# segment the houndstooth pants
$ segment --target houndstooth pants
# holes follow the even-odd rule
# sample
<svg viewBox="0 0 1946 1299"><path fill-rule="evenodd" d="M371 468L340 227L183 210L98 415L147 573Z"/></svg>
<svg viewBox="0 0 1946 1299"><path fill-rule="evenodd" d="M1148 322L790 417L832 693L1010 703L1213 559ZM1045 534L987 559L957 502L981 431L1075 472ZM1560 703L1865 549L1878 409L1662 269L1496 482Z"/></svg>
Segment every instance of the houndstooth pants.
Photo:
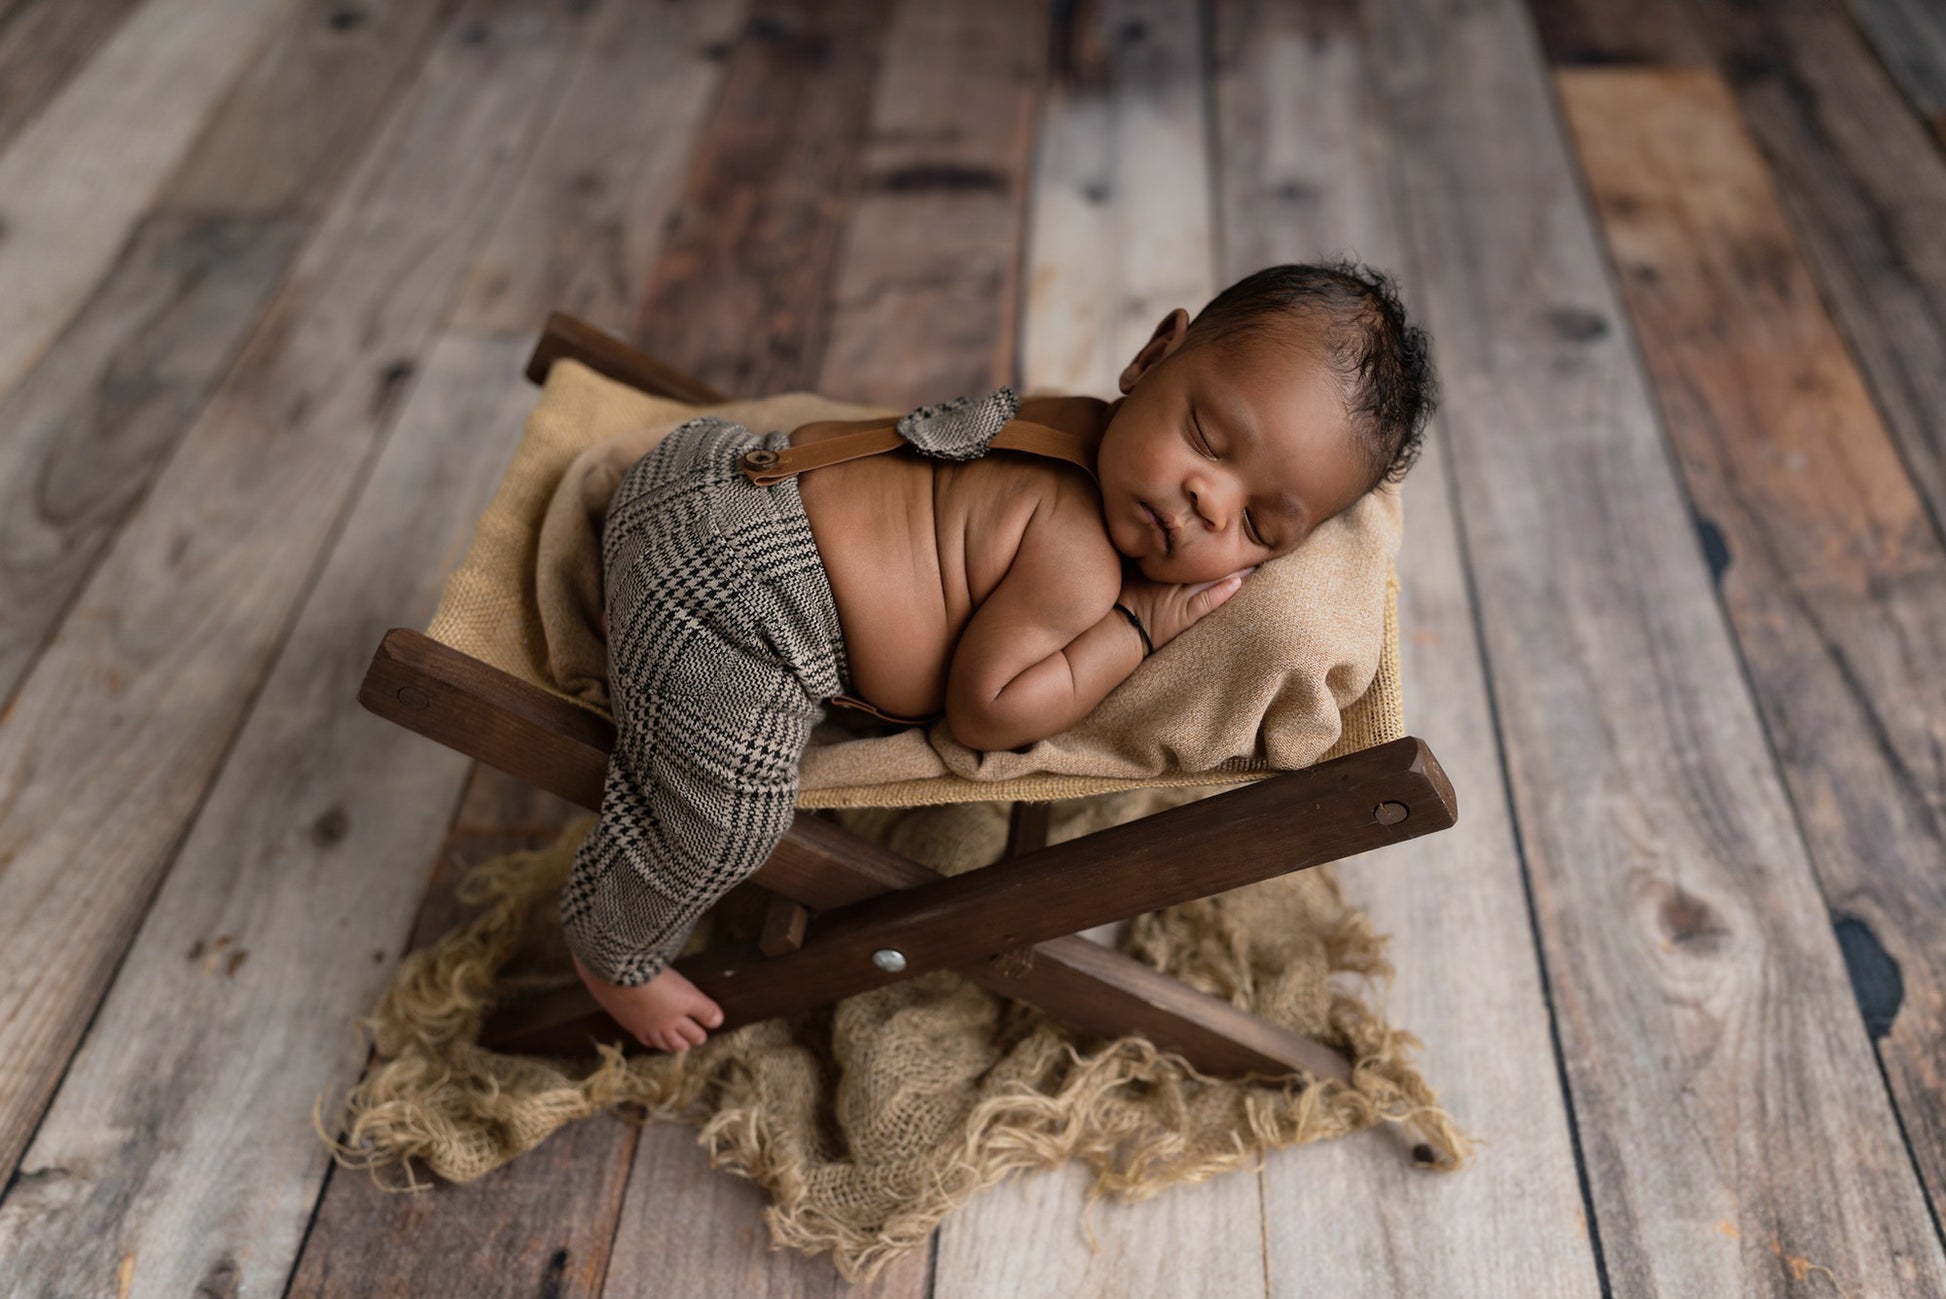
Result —
<svg viewBox="0 0 1946 1299"><path fill-rule="evenodd" d="M737 455L754 446L784 449L786 434L757 435L738 424L706 416L679 427L624 475L611 504L603 539L604 585L609 618L610 696L618 734L606 775L598 822L579 847L560 903L568 945L594 973L620 986L640 985L663 972L705 909L763 864L794 818L799 760L827 699L850 688L837 609L794 480L756 487L737 469Z"/></svg>
<svg viewBox="0 0 1946 1299"><path fill-rule="evenodd" d="M579 847L560 904L568 945L590 970L617 986L644 984L667 968L706 909L763 864L794 818L799 761L827 700L851 688L837 607L794 478L759 488L739 470L736 459L751 447L787 448L787 433L758 434L718 417L700 417L681 426L627 472L612 499L603 537L604 589L609 621L609 685L618 738L607 771L598 821ZM915 410L899 421L899 433L921 454L950 461L977 458L1017 409L1013 391L1002 388L977 403L967 398Z"/></svg>

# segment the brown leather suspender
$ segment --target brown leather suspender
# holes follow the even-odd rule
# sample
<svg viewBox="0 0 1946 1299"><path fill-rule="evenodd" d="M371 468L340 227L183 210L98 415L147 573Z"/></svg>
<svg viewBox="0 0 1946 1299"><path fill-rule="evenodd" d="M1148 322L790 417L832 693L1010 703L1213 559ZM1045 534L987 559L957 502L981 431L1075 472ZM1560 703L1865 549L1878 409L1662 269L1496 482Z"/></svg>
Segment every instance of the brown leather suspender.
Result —
<svg viewBox="0 0 1946 1299"><path fill-rule="evenodd" d="M754 449L741 455L738 466L757 486L768 486L809 470L895 450L908 444L892 423L868 429L782 450ZM1094 476L1094 442L1085 436L1031 421L1016 419L1008 422L994 437L989 449L1021 451L1073 463Z"/></svg>

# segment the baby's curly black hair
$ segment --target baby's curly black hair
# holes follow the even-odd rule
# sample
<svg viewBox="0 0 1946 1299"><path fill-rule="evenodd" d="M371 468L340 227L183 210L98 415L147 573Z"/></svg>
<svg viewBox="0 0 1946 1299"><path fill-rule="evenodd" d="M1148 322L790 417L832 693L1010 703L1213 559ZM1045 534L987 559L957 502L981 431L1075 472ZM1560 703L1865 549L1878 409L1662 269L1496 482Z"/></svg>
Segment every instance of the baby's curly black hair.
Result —
<svg viewBox="0 0 1946 1299"><path fill-rule="evenodd" d="M1338 380L1346 409L1371 464L1374 483L1400 481L1421 453L1426 422L1438 403L1438 385L1426 333L1408 321L1392 280L1383 272L1349 261L1270 266L1237 282L1212 299L1191 322L1185 342L1201 345L1291 321L1312 326L1306 341Z"/></svg>

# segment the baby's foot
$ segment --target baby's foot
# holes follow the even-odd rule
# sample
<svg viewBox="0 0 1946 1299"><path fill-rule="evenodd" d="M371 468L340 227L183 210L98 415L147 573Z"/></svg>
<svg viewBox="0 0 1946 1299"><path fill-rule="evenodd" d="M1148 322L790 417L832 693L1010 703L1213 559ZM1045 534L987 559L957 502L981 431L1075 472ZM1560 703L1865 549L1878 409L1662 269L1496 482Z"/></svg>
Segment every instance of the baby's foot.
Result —
<svg viewBox="0 0 1946 1299"><path fill-rule="evenodd" d="M667 1051L684 1051L707 1040L707 1029L715 1029L723 1023L722 1008L671 966L641 985L630 987L617 986L592 974L576 957L575 964L585 983L603 1008L625 1030L646 1045Z"/></svg>

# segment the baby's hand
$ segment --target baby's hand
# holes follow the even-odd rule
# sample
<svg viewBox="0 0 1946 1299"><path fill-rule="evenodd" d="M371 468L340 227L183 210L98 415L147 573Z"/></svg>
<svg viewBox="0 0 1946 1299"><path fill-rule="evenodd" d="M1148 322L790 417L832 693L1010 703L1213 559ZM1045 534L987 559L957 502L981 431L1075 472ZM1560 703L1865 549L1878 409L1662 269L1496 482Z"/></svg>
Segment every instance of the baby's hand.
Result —
<svg viewBox="0 0 1946 1299"><path fill-rule="evenodd" d="M621 1027L645 1045L676 1053L700 1044L708 1037L705 1028L717 1028L723 1023L722 1009L672 966L640 986L622 987L608 982L585 967L577 956L573 965L596 1000Z"/></svg>
<svg viewBox="0 0 1946 1299"><path fill-rule="evenodd" d="M1244 578L1254 571L1255 565L1213 581L1194 584L1168 584L1151 581L1131 572L1125 575L1119 601L1136 613L1154 646L1158 649L1195 622L1227 601L1239 589Z"/></svg>

